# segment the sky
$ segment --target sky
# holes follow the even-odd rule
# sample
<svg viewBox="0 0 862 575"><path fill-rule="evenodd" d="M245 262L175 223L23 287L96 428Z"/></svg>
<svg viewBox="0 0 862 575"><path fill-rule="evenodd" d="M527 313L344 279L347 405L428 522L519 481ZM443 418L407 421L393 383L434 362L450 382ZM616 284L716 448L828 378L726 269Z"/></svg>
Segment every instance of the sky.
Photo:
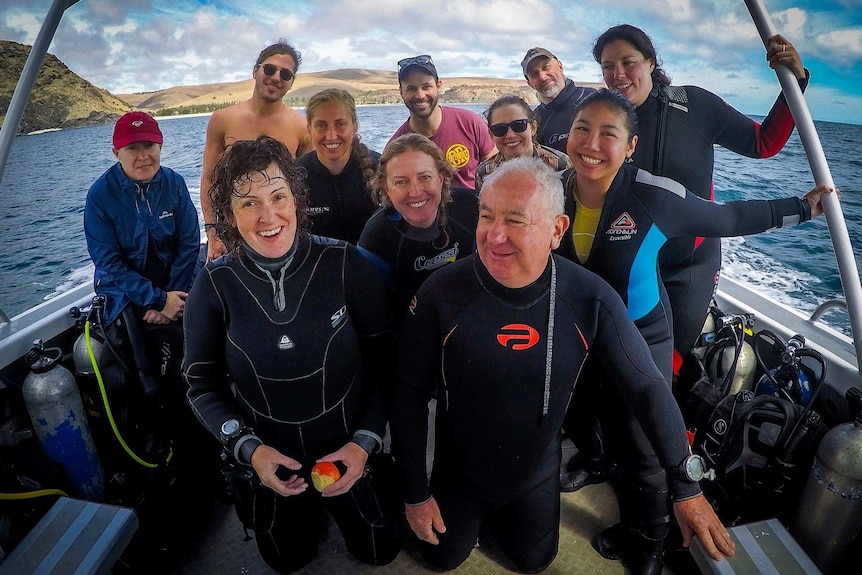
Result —
<svg viewBox="0 0 862 575"><path fill-rule="evenodd" d="M641 0L464 0L442 2L406 0L213 0L79 0L66 11L49 50L79 76L116 94L153 91L175 86L244 80L250 78L255 59L262 48L283 37L303 54L299 73L348 68L394 70L398 59L419 54L431 54L443 79L461 76L523 78L519 63L528 48L541 45L558 56L567 75L575 81L602 82L599 67L590 54L595 38L610 26L629 22L651 35L660 60L675 85L697 85L716 93L745 114L766 115L780 89L776 74L767 66L763 44L743 0L670 0L664 3ZM762 0L776 29L796 46L812 76L805 98L814 119L862 124L862 0ZM32 44L52 0L1 0L0 5L0 39Z"/></svg>

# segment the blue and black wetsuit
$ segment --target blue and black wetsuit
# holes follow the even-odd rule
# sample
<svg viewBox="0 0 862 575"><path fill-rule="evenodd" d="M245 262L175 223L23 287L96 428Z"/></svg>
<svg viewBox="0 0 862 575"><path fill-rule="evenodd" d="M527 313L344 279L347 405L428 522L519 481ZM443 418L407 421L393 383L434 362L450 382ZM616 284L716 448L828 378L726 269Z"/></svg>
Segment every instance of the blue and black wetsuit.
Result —
<svg viewBox="0 0 862 575"><path fill-rule="evenodd" d="M618 295L594 274L555 255L537 281L521 289L508 289L494 280L476 255L440 269L422 285L404 321L394 388L391 427L394 447L405 484L405 503L421 504L434 495L447 528L438 545L421 544L426 559L440 569L455 569L473 550L481 522L493 511L499 519L505 551L524 573L542 569L554 558L558 547L560 508L558 477L561 455L561 425L584 363L591 356L607 370L654 443L663 466L674 469L689 451L681 415L640 334L630 320ZM430 486L427 481L425 453L429 399L438 390L435 454ZM699 494L699 487L672 474L671 490L677 499Z"/></svg>
<svg viewBox="0 0 862 575"><path fill-rule="evenodd" d="M784 96L780 95L762 123L758 123L733 108L715 94L694 86L655 87L645 102L636 109L638 120L638 142L632 158L635 165L657 175L676 180L696 195L705 199L713 199L714 144L719 145L733 152L752 158L768 158L778 153L788 140L795 125ZM668 242L661 254L661 272L673 313L676 369L695 342L702 328L718 277L721 258L719 238L679 237ZM803 91L809 82L805 79L798 82Z"/></svg>
<svg viewBox="0 0 862 575"><path fill-rule="evenodd" d="M392 296L397 318L401 316L415 293L432 272L452 262L472 254L475 249L475 239L478 216L478 200L474 190L465 188L451 188L452 201L446 205L446 226L435 225L428 228L418 228L408 224L394 207L381 207L369 220L360 238L358 246L361 252L372 261L382 274Z"/></svg>
<svg viewBox="0 0 862 575"><path fill-rule="evenodd" d="M277 272L263 269L246 255L236 259L220 258L208 264L199 275L185 304L186 350L184 365L189 400L198 419L216 438L224 421L235 418L252 427L257 436L266 444L303 464L298 473L310 483L310 471L316 460L339 449L360 435L381 441L386 425L385 393L391 379L395 339L394 323L382 283L372 265L350 244L317 236L297 235L293 257ZM345 495L324 499L313 489L285 498L257 482L251 502L256 540L262 557L276 570L295 571L317 556L318 523L325 503L341 530L350 553L369 564L384 564L392 560L401 548L400 513L362 477Z"/></svg>
<svg viewBox="0 0 862 575"><path fill-rule="evenodd" d="M315 151L311 151L300 157L296 162L305 168L307 174L306 183L308 190L308 212L311 222L310 230L313 234L347 241L355 245L358 241L366 222L378 207L372 199L359 162L352 155L340 174L332 174L319 160ZM368 150L376 168L380 156L377 152Z"/></svg>
<svg viewBox="0 0 862 575"><path fill-rule="evenodd" d="M773 228L794 225L811 219L810 205L803 199L793 197L775 200L734 201L723 204L703 200L673 180L653 175L629 163L621 167L607 193L591 250L584 266L606 280L625 301L629 315L648 344L654 360L665 377L665 384L669 390L672 377L672 318L658 264L660 251L670 238L683 236L724 237L753 234ZM603 420L602 429L607 440L608 433L628 429L628 435L618 435L619 446L609 445L608 450L622 455L642 508L637 514L643 522L668 521L665 478L649 443L623 401L605 401L596 404L613 405L609 410L612 421ZM574 186L576 175L572 169L563 174L566 197L566 212L573 220L575 216ZM573 238L570 232L563 239L557 252L576 262ZM578 437L575 442L580 444L585 439ZM630 511L621 507L621 515Z"/></svg>

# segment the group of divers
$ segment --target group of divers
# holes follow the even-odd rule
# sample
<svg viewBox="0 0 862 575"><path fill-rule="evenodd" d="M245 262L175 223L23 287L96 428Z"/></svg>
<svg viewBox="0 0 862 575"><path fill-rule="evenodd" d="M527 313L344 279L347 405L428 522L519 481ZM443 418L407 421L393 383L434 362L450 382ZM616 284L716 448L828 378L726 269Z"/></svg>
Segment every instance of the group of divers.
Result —
<svg viewBox="0 0 862 575"><path fill-rule="evenodd" d="M608 89L575 86L554 54L541 47L528 50L520 66L541 103L533 110L520 96L502 96L486 111L486 121L469 111L437 104L442 85L430 55L398 61L399 89L410 116L378 155L360 142L355 102L345 90L326 89L310 98L304 116L282 103L301 62L300 53L282 40L264 49L254 65L252 98L214 113L209 120L201 190L208 263L199 266L199 219L182 176L159 164L163 136L155 119L143 112L128 112L114 125L113 151L118 160L88 191L83 226L109 334L141 333L150 361L183 404L173 425L186 428L186 456L205 459L224 449L233 465L237 509L267 565L278 571L295 571L315 560L324 510L335 520L349 552L360 562L383 566L398 556L412 530L426 565L435 570L455 570L484 537L492 537L518 572L540 572L552 564L559 544L561 493L606 480L613 464L621 521L592 538L596 551L640 574L661 573L667 535L677 529L686 546L695 533L714 560L734 554L734 543L698 487L699 476L672 387L675 373L703 327L720 264L720 238L802 223L822 213L820 197L833 191L821 185L799 198L713 203L713 144L756 159L779 153L795 125L782 95L759 124L701 87L672 85L647 34L631 24L605 30L592 49ZM809 76L791 42L777 34L766 43L769 66L788 66L804 91ZM312 469L319 462L335 463L340 472L322 492L310 488ZM426 463L429 403L436 399L435 449L430 478ZM563 433L579 451L560 474Z"/></svg>

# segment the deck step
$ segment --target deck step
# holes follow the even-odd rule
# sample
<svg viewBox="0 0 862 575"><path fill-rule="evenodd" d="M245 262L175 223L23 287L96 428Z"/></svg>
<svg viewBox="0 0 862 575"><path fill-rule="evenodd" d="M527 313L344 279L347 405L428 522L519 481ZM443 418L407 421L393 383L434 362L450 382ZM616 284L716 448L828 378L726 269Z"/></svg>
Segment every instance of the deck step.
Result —
<svg viewBox="0 0 862 575"><path fill-rule="evenodd" d="M132 509L64 497L60 497L44 516L0 565L0 574L66 575L108 574L138 527L138 518Z"/></svg>

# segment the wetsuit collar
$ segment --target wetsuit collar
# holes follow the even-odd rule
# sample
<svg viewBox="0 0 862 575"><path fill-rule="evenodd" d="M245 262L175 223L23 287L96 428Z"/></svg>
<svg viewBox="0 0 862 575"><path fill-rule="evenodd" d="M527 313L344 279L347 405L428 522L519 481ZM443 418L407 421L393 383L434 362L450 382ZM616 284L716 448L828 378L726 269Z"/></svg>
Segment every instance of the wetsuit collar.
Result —
<svg viewBox="0 0 862 575"><path fill-rule="evenodd" d="M427 242L437 239L441 234L441 227L438 223L439 219L439 209L433 225L426 228L415 227L408 223L398 211L394 207L389 207L387 215L397 221L398 230L407 238L414 241Z"/></svg>
<svg viewBox="0 0 862 575"><path fill-rule="evenodd" d="M273 293L273 304L276 310L282 311L286 308L286 303L284 285L288 269L293 261L296 254L300 237L298 232L291 247L286 254L278 258L268 258L258 253L245 242L243 242L245 253L248 258L263 274L269 281L271 285Z"/></svg>
<svg viewBox="0 0 862 575"><path fill-rule="evenodd" d="M552 100L549 102L541 104L549 110L556 110L568 106L571 96L571 92L575 91L577 88L574 83L570 78L566 78L563 90Z"/></svg>
<svg viewBox="0 0 862 575"><path fill-rule="evenodd" d="M531 284L521 288L509 288L501 284L494 279L485 267L478 256L474 254L473 258L475 271L480 282L487 291L509 304L519 307L529 307L545 296L550 287L551 271L551 258L549 257L546 267L539 278Z"/></svg>

